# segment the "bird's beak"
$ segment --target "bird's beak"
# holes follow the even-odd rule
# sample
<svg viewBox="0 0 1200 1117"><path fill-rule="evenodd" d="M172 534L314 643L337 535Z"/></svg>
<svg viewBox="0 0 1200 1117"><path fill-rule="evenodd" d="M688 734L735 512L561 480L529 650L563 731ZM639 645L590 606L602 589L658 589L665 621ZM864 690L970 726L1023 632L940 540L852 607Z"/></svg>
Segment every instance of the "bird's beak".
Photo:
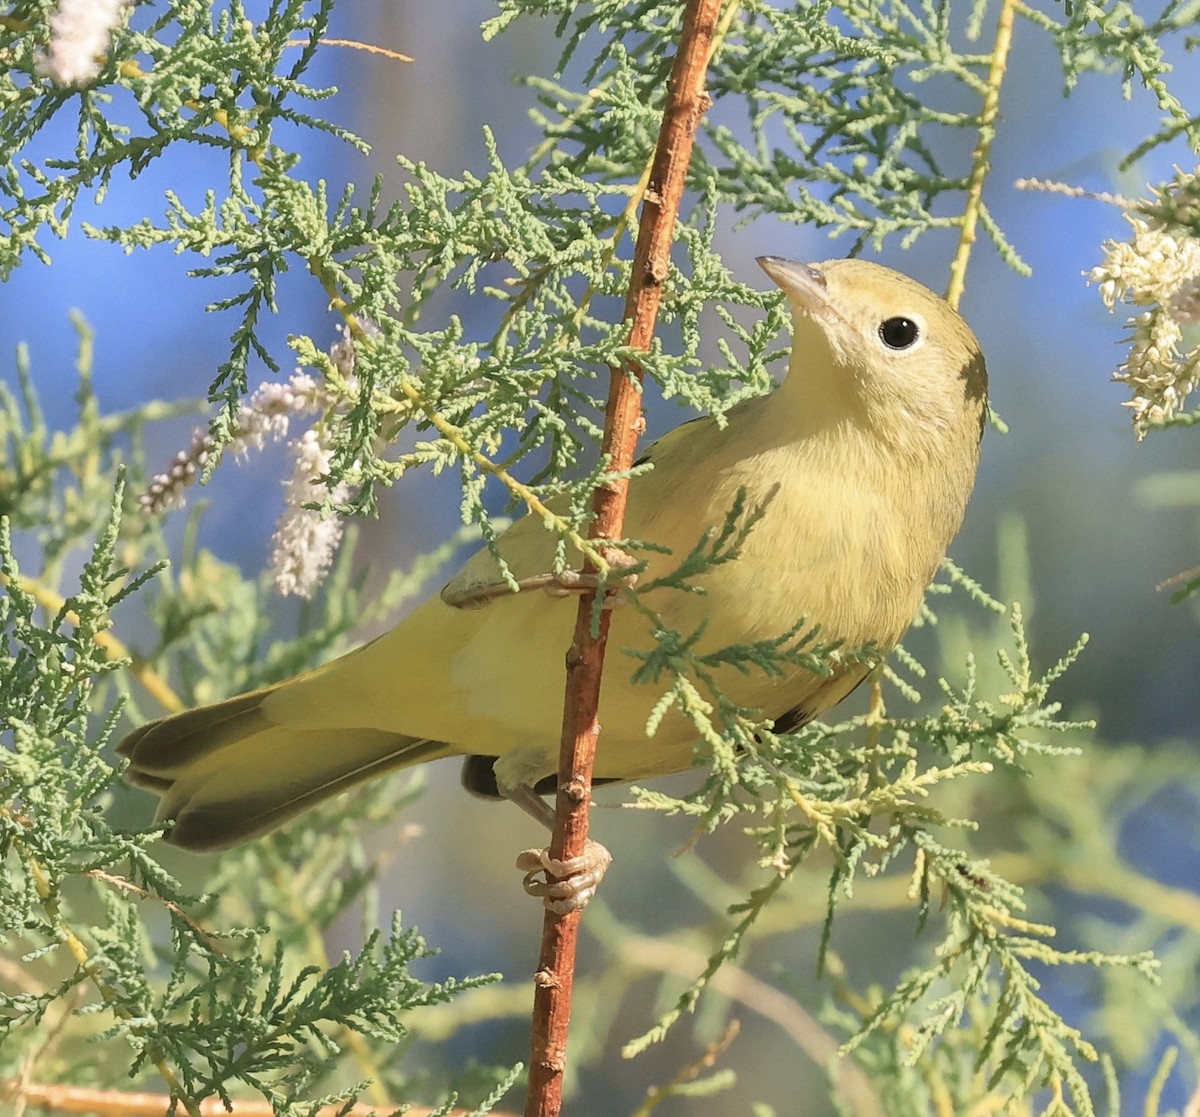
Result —
<svg viewBox="0 0 1200 1117"><path fill-rule="evenodd" d="M805 263L776 256L759 256L756 262L786 294L795 306L817 315L828 315L830 303L826 288L826 278L823 271Z"/></svg>

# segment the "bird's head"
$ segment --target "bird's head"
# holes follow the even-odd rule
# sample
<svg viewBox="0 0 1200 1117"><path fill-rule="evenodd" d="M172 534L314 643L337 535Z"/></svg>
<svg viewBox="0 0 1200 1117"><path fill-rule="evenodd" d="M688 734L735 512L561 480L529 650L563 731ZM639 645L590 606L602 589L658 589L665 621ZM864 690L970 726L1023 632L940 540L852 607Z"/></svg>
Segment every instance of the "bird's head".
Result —
<svg viewBox="0 0 1200 1117"><path fill-rule="evenodd" d="M787 296L794 313L795 338L789 378L793 388L829 404L839 403L875 427L889 428L912 424L961 427L965 422L981 433L987 386L986 369L980 346L969 326L943 298L911 278L884 266L860 259L840 259L811 264L766 255L757 261Z"/></svg>

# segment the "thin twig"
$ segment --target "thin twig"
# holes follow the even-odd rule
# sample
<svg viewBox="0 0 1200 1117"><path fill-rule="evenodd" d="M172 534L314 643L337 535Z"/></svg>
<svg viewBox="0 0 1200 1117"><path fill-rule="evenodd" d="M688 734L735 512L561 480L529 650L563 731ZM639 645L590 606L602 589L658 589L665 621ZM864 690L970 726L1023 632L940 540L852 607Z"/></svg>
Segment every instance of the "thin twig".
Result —
<svg viewBox="0 0 1200 1117"><path fill-rule="evenodd" d="M55 938L67 948L79 968L91 981L110 1010L122 1020L132 1020L133 1013L123 1002L108 980L101 965L63 917L57 897L45 872L36 860L29 856L28 862L35 887L42 905L53 925ZM186 1092L179 1078L156 1045L151 1045L149 1059L169 1087L172 1095L191 1117L203 1117L198 1105Z"/></svg>
<svg viewBox="0 0 1200 1117"><path fill-rule="evenodd" d="M49 1054L60 1041L69 1022L75 1018L83 998L84 985L80 984L75 986L63 997L58 1005L58 1017L46 1028L40 1042L27 1051L21 1063L20 1077L16 1081L16 1104L11 1117L23 1117L28 1103L27 1090L33 1079L37 1064Z"/></svg>
<svg viewBox="0 0 1200 1117"><path fill-rule="evenodd" d="M118 889L129 892L142 898L160 903L177 918L188 925L196 935L203 939L208 948L218 955L225 954L217 942L181 905L135 884L127 879L99 869L86 870L86 875L102 881Z"/></svg>
<svg viewBox="0 0 1200 1117"><path fill-rule="evenodd" d="M827 1069L836 1066L834 1083L839 1097L848 1109L859 1117L882 1117L884 1108L865 1072L851 1057L835 1061L841 1043L794 998L732 962L727 962L713 975L711 986L717 992L775 1025L818 1067ZM689 980L707 963L706 953L679 941L668 941L632 934L621 944L620 955L628 965L642 971L675 974Z"/></svg>
<svg viewBox="0 0 1200 1117"><path fill-rule="evenodd" d="M645 193L624 318L630 322L629 348L647 351L654 333L663 284L668 274L670 249L698 123L710 103L704 85L723 0L689 0L685 11L652 171ZM586 846L592 770L598 733L599 693L610 614L603 609L594 633L595 593L584 593L579 604L573 643L567 658L567 675L555 826L550 848L552 857L567 859L581 855ZM561 1111L562 1087L580 913L561 915L546 911L535 988L526 1117L555 1117ZM612 369L602 451L612 474L627 471L633 463L637 440L644 424L641 415L641 368L634 362ZM594 497L590 541L603 552L606 542L622 536L629 480L621 477L599 486ZM599 571L590 560L584 569Z"/></svg>
<svg viewBox="0 0 1200 1117"><path fill-rule="evenodd" d="M316 40L318 46L333 46L344 47L378 55L400 62L411 63L415 61L413 57L387 48L354 40L329 38ZM311 41L307 39L287 40L286 47L308 47Z"/></svg>
<svg viewBox="0 0 1200 1117"><path fill-rule="evenodd" d="M990 152L996 129L1001 88L1006 73L1016 11L1020 0L1003 0L999 16L981 113L977 145L972 155L972 166L967 185L967 198L961 223L958 245L952 265L946 299L957 310L964 290L967 267L977 234L977 226L982 210L982 194L987 175L991 168Z"/></svg>
<svg viewBox="0 0 1200 1117"><path fill-rule="evenodd" d="M633 1113L632 1117L649 1117L662 1102L667 1100L698 1079L700 1075L712 1069L729 1048L740 1033L740 1021L735 1017L728 1021L721 1035L709 1044L699 1058L680 1069L665 1086L654 1086L648 1090L646 1099Z"/></svg>
<svg viewBox="0 0 1200 1117"><path fill-rule="evenodd" d="M170 1096L163 1094L35 1083L21 1084L16 1080L0 1083L0 1100L18 1096L46 1111L63 1114L76 1113L98 1114L104 1117L160 1117L167 1112L171 1102ZM197 1104L195 1111L200 1117L273 1117L275 1110L270 1101L234 1099L230 1109L222 1099L214 1097ZM399 1107L399 1103L383 1106L359 1102L348 1108L342 1103L331 1104L315 1110L314 1117L373 1117ZM409 1107L405 1109L406 1117L427 1117L435 1112L450 1117L467 1117L476 1110L457 1108L449 1111L424 1107ZM491 1110L492 1117L517 1117L500 1110Z"/></svg>

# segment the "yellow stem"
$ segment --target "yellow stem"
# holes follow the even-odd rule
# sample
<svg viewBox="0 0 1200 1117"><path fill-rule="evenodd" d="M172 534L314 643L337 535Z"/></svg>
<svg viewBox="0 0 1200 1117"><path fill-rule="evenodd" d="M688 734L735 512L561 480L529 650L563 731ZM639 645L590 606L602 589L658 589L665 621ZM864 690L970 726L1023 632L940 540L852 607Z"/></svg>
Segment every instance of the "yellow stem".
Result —
<svg viewBox="0 0 1200 1117"><path fill-rule="evenodd" d="M470 458L479 468L496 477L536 515L547 525L563 536L587 559L591 561L602 578L610 572L611 564L597 547L574 529L567 520L550 510L532 490L514 477L501 465L493 461L469 443L458 427L451 423L426 401L423 395L406 375L400 382L400 389L413 404L421 409L439 434L465 456Z"/></svg>
<svg viewBox="0 0 1200 1117"><path fill-rule="evenodd" d="M415 61L413 57L387 48L355 40L329 38L316 41L318 46L332 46L345 47L382 56L392 60L407 63L411 63ZM288 40L285 45L292 48L309 46L309 40L304 39Z"/></svg>
<svg viewBox="0 0 1200 1117"><path fill-rule="evenodd" d="M984 95L980 121L978 142L972 156L972 167L967 184L967 198L961 223L959 241L952 265L946 297L951 306L957 309L964 291L967 267L977 235L977 228L982 208L983 187L990 168L990 152L995 133L995 124L999 110L1000 92L1006 72L1016 11L1020 0L1003 0Z"/></svg>
<svg viewBox="0 0 1200 1117"><path fill-rule="evenodd" d="M28 857L30 872L43 907L50 919L57 938L68 949L81 971L86 974L98 991L101 997L115 1015L128 1020L133 1014L122 1004L118 995L109 983L86 945L76 934L64 918L45 871L36 859ZM156 1051L151 1050L151 1060L172 1093L179 1101L191 1117L200 1117L200 1111L195 1102L189 1097L174 1070Z"/></svg>
<svg viewBox="0 0 1200 1117"><path fill-rule="evenodd" d="M131 652L116 636L106 632L94 634L94 642L103 650L110 661L129 658L130 664L129 671L167 712L172 713L184 710L185 704L162 677L140 657ZM49 612L56 615L65 608L65 599L50 588L26 576L19 576L16 581L21 590L29 595ZM81 621L77 613L71 610L65 610L64 619L72 625L79 626ZM0 585L7 583L7 579L0 574Z"/></svg>
<svg viewBox="0 0 1200 1117"><path fill-rule="evenodd" d="M1015 916L998 908L989 906L981 909L981 914L994 924L1019 932L1047 938L1055 936L1057 930L1053 926L1031 922Z"/></svg>
<svg viewBox="0 0 1200 1117"><path fill-rule="evenodd" d="M1162 1095L1178 1057L1179 1051L1178 1047L1169 1047L1163 1054L1146 1094L1143 1106L1143 1117L1159 1117L1161 1110Z"/></svg>

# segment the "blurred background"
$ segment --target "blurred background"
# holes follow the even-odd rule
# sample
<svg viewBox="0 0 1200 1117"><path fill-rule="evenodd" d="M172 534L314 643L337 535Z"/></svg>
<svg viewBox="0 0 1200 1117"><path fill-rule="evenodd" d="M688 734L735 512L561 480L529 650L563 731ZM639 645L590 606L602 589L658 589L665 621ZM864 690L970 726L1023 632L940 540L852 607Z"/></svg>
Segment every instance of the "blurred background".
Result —
<svg viewBox="0 0 1200 1117"><path fill-rule="evenodd" d="M1011 433L987 432L977 491L951 556L992 592L1021 599L1029 619L1035 661L1045 669L1087 631L1091 644L1054 691L1070 716L1097 718L1099 739L1115 749L1130 740L1153 748L1197 747L1199 700L1195 605L1175 605L1155 585L1196 563L1200 548L1197 509L1156 499L1162 475L1195 471L1195 435L1159 432L1137 445L1111 373L1121 359L1122 317L1108 314L1083 274L1100 261L1103 240L1126 237L1127 223L1114 206L1015 189L1017 178L1038 177L1138 197L1187 153L1165 147L1125 174L1117 162L1159 124L1154 98L1139 88L1125 101L1117 75L1087 75L1065 100L1058 57L1044 37L1019 20L986 200L1034 274L1017 277L982 240L971 264L963 310L988 354L993 405ZM346 49L324 49L311 78L341 91L325 112L372 143L371 158L312 133L294 137L309 179L364 185L383 174L388 198L400 195L397 151L449 175L486 168L481 126L490 125L506 158L519 161L538 136L527 116L533 96L513 78L551 72L559 52L548 22L528 22L485 46L477 27L496 10L485 0L458 0L452 5L344 5L330 32L413 55L407 65ZM66 242L50 244L51 266L30 259L5 288L0 340L6 352L25 341L51 427L71 422L76 344L67 313L79 309L96 331L95 385L103 409L122 409L149 398L201 398L227 350L234 317L203 313L221 285L188 281L187 268L203 264L162 251L125 255L76 231ZM386 899L443 951L424 976L500 971L519 984L533 971L541 914L519 894L514 852L543 839L519 812L462 795L453 763L430 770L428 792L409 815L423 829L388 871ZM732 878L757 879L736 834L702 843L699 856L670 857L689 837L688 823L645 814L600 811L593 825L617 857L591 934L614 935L617 920L650 935L704 920L703 883L710 864ZM636 1064L623 1064L615 1050L669 1002L670 983L642 976L612 1023L602 999L578 1010L611 1055L581 1072L588 1114L624 1114L696 1053L682 1035ZM282 456L267 454L241 465L226 463L200 498L210 502L201 543L252 574L267 563L272 525L281 507ZM815 1062L794 1059L796 1036L750 1007L732 1051L742 1078L731 1113L758 1098L782 1112L826 1112ZM412 475L386 498L380 520L363 525L360 558L383 568L406 564L448 536L458 524L455 479ZM1200 878L1191 794L1183 788L1141 811L1122 838L1155 877L1188 889ZM114 184L100 204L77 209L73 223L117 224L162 211L161 193L168 184L195 204L218 167L193 150L194 163ZM753 258L765 252L815 260L846 254L851 244L764 220L736 229L732 214L716 244L739 279L765 285ZM902 911L845 918L835 947L860 965L859 979L893 980L914 938L912 914ZM451 1065L526 1059L526 1023L520 1003L459 1034L445 1056ZM333 342L337 323L317 285L299 268L280 289L276 358L290 368L285 338L293 330ZM953 246L949 235L924 237L911 252L866 253L944 290ZM811 979L819 922L754 961L762 973L789 972L797 992ZM147 432L151 468L185 446L193 423L181 420ZM1200 72L1181 55L1172 88L1186 105L1200 106ZM676 405L651 401L650 437L683 419ZM1063 985L1064 1012L1086 1014L1092 993ZM443 306L472 328L472 300L448 291ZM581 962L585 971L599 943L585 931ZM179 857L180 869L202 880L203 861ZM699 954L680 958L686 976L702 968ZM281 625L287 626L296 606L280 601ZM590 1043L586 1025L577 1033L580 1055ZM808 1055L821 1055L817 1025ZM348 945L360 929L342 928ZM755 1068L773 1066L769 1083Z"/></svg>

